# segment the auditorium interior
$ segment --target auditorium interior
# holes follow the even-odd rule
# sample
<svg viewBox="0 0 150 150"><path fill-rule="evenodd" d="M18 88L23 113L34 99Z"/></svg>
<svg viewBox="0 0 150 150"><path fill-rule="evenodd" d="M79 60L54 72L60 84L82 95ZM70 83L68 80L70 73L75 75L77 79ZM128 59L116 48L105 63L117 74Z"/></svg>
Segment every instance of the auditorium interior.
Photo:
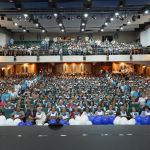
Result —
<svg viewBox="0 0 150 150"><path fill-rule="evenodd" d="M0 149L7 150L11 148L16 150L45 149L53 148L66 150L83 149L91 150L92 148L106 150L110 149L123 150L145 150L149 148L150 128L150 0L0 0L0 142Z"/></svg>

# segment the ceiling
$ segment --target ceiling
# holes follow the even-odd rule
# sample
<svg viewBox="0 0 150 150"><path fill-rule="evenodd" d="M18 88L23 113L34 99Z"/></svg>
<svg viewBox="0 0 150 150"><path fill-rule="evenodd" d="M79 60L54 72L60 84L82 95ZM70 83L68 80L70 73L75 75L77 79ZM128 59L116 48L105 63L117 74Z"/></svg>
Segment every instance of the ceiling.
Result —
<svg viewBox="0 0 150 150"><path fill-rule="evenodd" d="M123 31L134 31L135 29L139 29L142 25L150 23L150 13L144 14L144 10L149 9L150 12L150 0L123 0L123 6L119 5L120 0L0 0L0 15L1 13L0 21L0 25L5 28L14 32L21 32L25 29L30 32L40 32L44 29L46 32L55 33L61 32L62 27L66 32L72 33L70 32L80 32L82 28L82 22L86 23L86 27L83 27L87 33L92 33L100 31L103 27L104 32L108 32L115 31L121 27L123 27ZM35 20L39 22L39 27L35 27ZM84 18L84 14L85 12L89 14L88 18ZM57 20L53 14L57 12L58 14ZM24 18L23 14L27 13L29 17ZM116 11L119 12L119 16L114 15ZM114 21L110 21L110 17L114 17ZM59 22L61 22L63 26L59 28ZM105 22L109 22L107 26L103 26ZM13 24L15 23L19 24L16 26ZM131 23L127 24L128 21L131 21ZM90 3L87 2L90 1Z"/></svg>

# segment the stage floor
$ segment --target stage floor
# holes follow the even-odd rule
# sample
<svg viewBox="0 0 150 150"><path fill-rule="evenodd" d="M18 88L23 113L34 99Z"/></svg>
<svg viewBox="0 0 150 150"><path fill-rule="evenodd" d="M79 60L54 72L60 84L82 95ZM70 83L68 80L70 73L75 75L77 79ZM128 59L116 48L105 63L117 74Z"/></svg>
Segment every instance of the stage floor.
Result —
<svg viewBox="0 0 150 150"><path fill-rule="evenodd" d="M48 127L43 126L41 127L0 127L0 150L148 150L150 145L150 126L68 126L60 128L54 129Z"/></svg>

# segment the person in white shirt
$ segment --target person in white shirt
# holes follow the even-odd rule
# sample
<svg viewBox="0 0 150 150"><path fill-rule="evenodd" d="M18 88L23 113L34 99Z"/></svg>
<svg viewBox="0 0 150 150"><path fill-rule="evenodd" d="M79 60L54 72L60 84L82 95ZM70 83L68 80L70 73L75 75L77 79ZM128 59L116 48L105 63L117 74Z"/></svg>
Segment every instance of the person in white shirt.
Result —
<svg viewBox="0 0 150 150"><path fill-rule="evenodd" d="M100 116L104 115L104 112L101 107L102 106L98 106L98 108L96 112L95 113L96 116Z"/></svg>
<svg viewBox="0 0 150 150"><path fill-rule="evenodd" d="M45 112L42 111L42 107L38 107L37 109L36 116L36 125L44 125L44 124L46 120L46 116Z"/></svg>
<svg viewBox="0 0 150 150"><path fill-rule="evenodd" d="M55 107L53 107L51 111L47 114L47 118L48 120L53 119L57 119L58 117L58 113L55 109Z"/></svg>
<svg viewBox="0 0 150 150"><path fill-rule="evenodd" d="M130 113L132 117L133 118L137 118L135 117L139 116L139 112L136 111L135 107L133 107L132 110L132 112Z"/></svg>
<svg viewBox="0 0 150 150"><path fill-rule="evenodd" d="M142 92L142 96L140 97L139 98L138 102L140 106L141 110L142 109L144 108L147 97L144 92L143 94Z"/></svg>

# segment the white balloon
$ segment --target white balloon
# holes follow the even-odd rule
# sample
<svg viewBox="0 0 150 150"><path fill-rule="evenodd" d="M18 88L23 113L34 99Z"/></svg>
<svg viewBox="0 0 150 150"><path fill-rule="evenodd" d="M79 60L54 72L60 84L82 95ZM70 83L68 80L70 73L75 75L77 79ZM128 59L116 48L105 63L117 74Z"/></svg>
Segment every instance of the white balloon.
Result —
<svg viewBox="0 0 150 150"><path fill-rule="evenodd" d="M87 125L92 125L92 122L91 121L87 121L86 124Z"/></svg>
<svg viewBox="0 0 150 150"><path fill-rule="evenodd" d="M135 125L136 123L135 119L132 119L128 120L128 125Z"/></svg>
<svg viewBox="0 0 150 150"><path fill-rule="evenodd" d="M128 121L126 117L122 117L119 123L121 125L127 125L128 123Z"/></svg>
<svg viewBox="0 0 150 150"><path fill-rule="evenodd" d="M6 121L6 117L2 115L0 117L0 121Z"/></svg>
<svg viewBox="0 0 150 150"><path fill-rule="evenodd" d="M73 118L69 120L69 124L71 125L75 125L75 120Z"/></svg>
<svg viewBox="0 0 150 150"><path fill-rule="evenodd" d="M114 121L113 124L115 125L119 125L121 120L122 119L118 116L117 116Z"/></svg>
<svg viewBox="0 0 150 150"><path fill-rule="evenodd" d="M50 124L46 123L45 122L44 126L48 126Z"/></svg>
<svg viewBox="0 0 150 150"><path fill-rule="evenodd" d="M14 122L14 126L16 126L22 121L19 119L15 119Z"/></svg>
<svg viewBox="0 0 150 150"><path fill-rule="evenodd" d="M13 119L9 118L6 120L6 126L14 126L14 122Z"/></svg>

